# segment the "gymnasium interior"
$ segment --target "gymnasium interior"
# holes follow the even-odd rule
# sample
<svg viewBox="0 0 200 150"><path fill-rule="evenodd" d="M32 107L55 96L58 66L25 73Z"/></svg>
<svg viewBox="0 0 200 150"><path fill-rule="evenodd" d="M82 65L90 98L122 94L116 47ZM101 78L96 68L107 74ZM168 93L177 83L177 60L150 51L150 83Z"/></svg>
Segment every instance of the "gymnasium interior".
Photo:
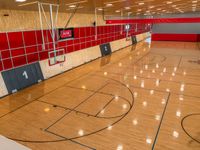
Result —
<svg viewBox="0 0 200 150"><path fill-rule="evenodd" d="M36 0L0 0L0 150L200 150L200 0Z"/></svg>

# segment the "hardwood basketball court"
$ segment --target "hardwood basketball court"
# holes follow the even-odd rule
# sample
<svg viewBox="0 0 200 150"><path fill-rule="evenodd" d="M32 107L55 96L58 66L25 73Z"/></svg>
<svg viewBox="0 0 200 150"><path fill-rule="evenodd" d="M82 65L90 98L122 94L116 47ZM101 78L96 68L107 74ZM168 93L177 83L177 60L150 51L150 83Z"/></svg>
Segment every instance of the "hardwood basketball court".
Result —
<svg viewBox="0 0 200 150"><path fill-rule="evenodd" d="M108 150L200 150L200 144L200 30L199 1L194 0L186 1L135 0L73 0L65 1L41 0L37 1L31 0L24 0L6 1L0 0L0 21L0 59L0 150Z"/></svg>
<svg viewBox="0 0 200 150"><path fill-rule="evenodd" d="M110 56L102 58L52 78L37 85L32 86L17 93L3 98L0 103L1 108L0 129L1 134L33 149L137 149L172 149L175 147L178 149L199 149L199 122L200 96L199 89L200 83L199 78L200 69L198 65L198 60L199 50L195 49L180 51L176 54L178 47L170 48L170 52L166 53L165 48L158 45L167 45L169 42L158 42L148 43L144 41L135 46L131 46L114 53ZM106 59L110 59L109 64L102 64ZM188 43L179 43L180 46ZM197 61L196 63L190 61Z"/></svg>

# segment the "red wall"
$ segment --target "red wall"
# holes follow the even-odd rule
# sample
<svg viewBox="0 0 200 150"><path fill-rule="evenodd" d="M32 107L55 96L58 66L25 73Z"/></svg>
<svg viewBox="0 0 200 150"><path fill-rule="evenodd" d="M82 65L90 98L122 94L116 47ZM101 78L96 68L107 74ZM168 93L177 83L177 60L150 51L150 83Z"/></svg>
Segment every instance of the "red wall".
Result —
<svg viewBox="0 0 200 150"><path fill-rule="evenodd" d="M126 24L137 23L141 23L145 24L143 23L149 24L147 23L151 24L160 23L158 24L163 23L199 23L200 21L200 17L196 18L192 18L194 17L190 18L159 18L147 19L149 18L143 19L128 19L120 20L122 19L118 20L106 20L106 24Z"/></svg>
<svg viewBox="0 0 200 150"><path fill-rule="evenodd" d="M176 41L191 42L197 42L198 40L198 36L200 35L196 34L173 34L161 33L163 34L159 33L153 33L152 36L152 41Z"/></svg>
<svg viewBox="0 0 200 150"><path fill-rule="evenodd" d="M26 31L12 32L0 33L0 71L10 69L19 66L46 59L48 58L48 52L53 50L53 45L52 40L50 36L50 32L47 30L43 31L45 40L45 50L42 50L42 38L40 30ZM98 26L97 30L98 32L97 40L95 40L95 27L84 27L74 28L74 39L72 40L59 41L56 46L56 49L61 49L62 47L65 51L65 53L68 53L82 49L98 45L116 40L120 39L125 38L126 34L125 32L121 33L123 31L125 31L123 26L117 25L113 25L111 26ZM150 30L145 28L146 24L138 24L138 33L135 32L135 25L131 25L130 35L139 34Z"/></svg>
<svg viewBox="0 0 200 150"><path fill-rule="evenodd" d="M197 38L197 42L200 42L200 34L198 34Z"/></svg>

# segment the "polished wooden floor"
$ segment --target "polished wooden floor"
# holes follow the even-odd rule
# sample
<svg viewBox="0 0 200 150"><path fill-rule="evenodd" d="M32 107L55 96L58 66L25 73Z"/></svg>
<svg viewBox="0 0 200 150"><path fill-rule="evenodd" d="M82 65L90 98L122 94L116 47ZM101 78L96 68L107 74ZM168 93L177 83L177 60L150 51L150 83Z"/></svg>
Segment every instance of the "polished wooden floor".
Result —
<svg viewBox="0 0 200 150"><path fill-rule="evenodd" d="M109 56L99 59L57 76L12 95L5 97L0 100L0 134L16 141L34 150L88 150L92 149L103 150L151 150L149 149L164 150L172 149L181 150L200 150L200 51L195 43L168 42L151 42L147 40L116 52Z"/></svg>

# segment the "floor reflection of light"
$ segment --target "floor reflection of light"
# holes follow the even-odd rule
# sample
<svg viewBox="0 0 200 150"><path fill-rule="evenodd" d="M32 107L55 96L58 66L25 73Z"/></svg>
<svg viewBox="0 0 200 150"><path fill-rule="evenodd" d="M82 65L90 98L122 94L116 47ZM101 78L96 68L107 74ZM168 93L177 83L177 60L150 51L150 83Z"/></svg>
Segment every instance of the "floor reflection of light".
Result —
<svg viewBox="0 0 200 150"><path fill-rule="evenodd" d="M147 106L147 102L145 101L142 103L145 108Z"/></svg>
<svg viewBox="0 0 200 150"><path fill-rule="evenodd" d="M156 68L159 68L159 64L156 64Z"/></svg>
<svg viewBox="0 0 200 150"><path fill-rule="evenodd" d="M121 145L118 145L116 150L123 150L123 145L119 144Z"/></svg>
<svg viewBox="0 0 200 150"><path fill-rule="evenodd" d="M159 121L161 118L161 116L159 115L155 115L155 120Z"/></svg>
<svg viewBox="0 0 200 150"><path fill-rule="evenodd" d="M123 109L127 109L127 104L124 104L122 105Z"/></svg>
<svg viewBox="0 0 200 150"><path fill-rule="evenodd" d="M156 79L156 86L159 86L160 82L160 80L158 79Z"/></svg>
<svg viewBox="0 0 200 150"><path fill-rule="evenodd" d="M144 88L144 80L142 80L141 83L141 87Z"/></svg>
<svg viewBox="0 0 200 150"><path fill-rule="evenodd" d="M143 70L140 70L140 74L144 73L143 72Z"/></svg>
<svg viewBox="0 0 200 150"><path fill-rule="evenodd" d="M44 110L45 112L49 112L50 110L50 108L45 108Z"/></svg>
<svg viewBox="0 0 200 150"><path fill-rule="evenodd" d="M136 92L134 92L134 97L135 99L138 95L138 93Z"/></svg>
<svg viewBox="0 0 200 150"><path fill-rule="evenodd" d="M181 84L180 91L184 92L182 91L184 91L185 84Z"/></svg>
<svg viewBox="0 0 200 150"><path fill-rule="evenodd" d="M184 91L184 87L181 87L180 90L182 93Z"/></svg>
<svg viewBox="0 0 200 150"><path fill-rule="evenodd" d="M173 71L172 76L175 76L175 73Z"/></svg>
<svg viewBox="0 0 200 150"><path fill-rule="evenodd" d="M153 95L154 94L154 90L150 90L150 94Z"/></svg>
<svg viewBox="0 0 200 150"><path fill-rule="evenodd" d="M161 71L160 75L163 76L163 73Z"/></svg>
<svg viewBox="0 0 200 150"><path fill-rule="evenodd" d="M173 131L173 137L178 138L179 137L179 133L177 131Z"/></svg>
<svg viewBox="0 0 200 150"><path fill-rule="evenodd" d="M145 65L145 69L147 70L148 69L148 65Z"/></svg>
<svg viewBox="0 0 200 150"><path fill-rule="evenodd" d="M132 121L133 125L137 125L138 124L138 120L136 119L135 119Z"/></svg>
<svg viewBox="0 0 200 150"><path fill-rule="evenodd" d="M179 117L181 117L181 111L177 110L176 112L176 116Z"/></svg>
<svg viewBox="0 0 200 150"><path fill-rule="evenodd" d="M147 138L146 141L147 144L151 144L152 143L152 139L151 138Z"/></svg>
<svg viewBox="0 0 200 150"><path fill-rule="evenodd" d="M83 136L84 135L84 131L83 130L79 130L78 133L78 135Z"/></svg>
<svg viewBox="0 0 200 150"><path fill-rule="evenodd" d="M136 74L134 77L135 81L137 78Z"/></svg>
<svg viewBox="0 0 200 150"><path fill-rule="evenodd" d="M170 92L170 89L168 88L165 90L168 92Z"/></svg>
<svg viewBox="0 0 200 150"><path fill-rule="evenodd" d="M119 63L118 66L121 67L122 65L122 63Z"/></svg>
<svg viewBox="0 0 200 150"><path fill-rule="evenodd" d="M106 72L104 72L104 76L107 76L108 73Z"/></svg>
<svg viewBox="0 0 200 150"><path fill-rule="evenodd" d="M116 102L119 98L119 96L116 95L115 98Z"/></svg>
<svg viewBox="0 0 200 150"><path fill-rule="evenodd" d="M184 100L183 95L179 95L179 100L182 101Z"/></svg>
<svg viewBox="0 0 200 150"><path fill-rule="evenodd" d="M130 87L129 84L125 84L127 85L125 86L129 88Z"/></svg>
<svg viewBox="0 0 200 150"><path fill-rule="evenodd" d="M165 69L164 67L163 72L166 72L166 68Z"/></svg>
<svg viewBox="0 0 200 150"><path fill-rule="evenodd" d="M152 73L155 73L155 69L152 69Z"/></svg>
<svg viewBox="0 0 200 150"><path fill-rule="evenodd" d="M103 111L102 109L100 113L103 114L104 114L105 110L103 108Z"/></svg>
<svg viewBox="0 0 200 150"><path fill-rule="evenodd" d="M86 86L84 85L81 86L82 89L86 89Z"/></svg>
<svg viewBox="0 0 200 150"><path fill-rule="evenodd" d="M176 72L177 71L177 67L174 67L174 71Z"/></svg>
<svg viewBox="0 0 200 150"><path fill-rule="evenodd" d="M161 104L165 104L166 102L165 98L164 100L163 98Z"/></svg>
<svg viewBox="0 0 200 150"><path fill-rule="evenodd" d="M185 70L183 73L184 77L186 74Z"/></svg>
<svg viewBox="0 0 200 150"><path fill-rule="evenodd" d="M183 83L182 82L181 87L185 87L185 84Z"/></svg>
<svg viewBox="0 0 200 150"><path fill-rule="evenodd" d="M112 126L110 126L112 125L108 126L107 130L108 128L108 130L112 130Z"/></svg>

